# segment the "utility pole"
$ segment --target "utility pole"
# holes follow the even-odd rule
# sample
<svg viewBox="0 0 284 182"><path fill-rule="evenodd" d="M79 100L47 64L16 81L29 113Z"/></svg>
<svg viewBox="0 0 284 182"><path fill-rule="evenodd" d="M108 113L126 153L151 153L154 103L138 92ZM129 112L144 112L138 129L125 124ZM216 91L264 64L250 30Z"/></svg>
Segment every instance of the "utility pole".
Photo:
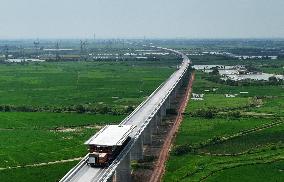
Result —
<svg viewBox="0 0 284 182"><path fill-rule="evenodd" d="M85 60L86 62L87 58L87 41L84 41L80 40L80 48L81 60Z"/></svg>
<svg viewBox="0 0 284 182"><path fill-rule="evenodd" d="M59 42L56 42L55 48L56 50L56 61L59 61L60 56L59 53Z"/></svg>
<svg viewBox="0 0 284 182"><path fill-rule="evenodd" d="M38 59L39 55L39 45L40 43L38 39L35 41L34 42L34 48L36 52L36 56Z"/></svg>
<svg viewBox="0 0 284 182"><path fill-rule="evenodd" d="M8 45L5 45L4 52L5 50L5 60L8 60L9 54L9 50Z"/></svg>
<svg viewBox="0 0 284 182"><path fill-rule="evenodd" d="M23 60L25 57L24 48L21 44L20 49L20 56Z"/></svg>

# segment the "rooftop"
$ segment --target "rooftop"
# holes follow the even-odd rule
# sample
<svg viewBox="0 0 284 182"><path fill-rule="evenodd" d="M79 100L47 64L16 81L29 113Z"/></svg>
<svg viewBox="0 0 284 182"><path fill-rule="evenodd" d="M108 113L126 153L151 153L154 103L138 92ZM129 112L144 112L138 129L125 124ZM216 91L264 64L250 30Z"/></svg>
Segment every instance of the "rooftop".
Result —
<svg viewBox="0 0 284 182"><path fill-rule="evenodd" d="M103 128L97 133L87 141L84 143L87 145L108 146L118 146L122 145L134 128L136 126L130 125L108 125Z"/></svg>

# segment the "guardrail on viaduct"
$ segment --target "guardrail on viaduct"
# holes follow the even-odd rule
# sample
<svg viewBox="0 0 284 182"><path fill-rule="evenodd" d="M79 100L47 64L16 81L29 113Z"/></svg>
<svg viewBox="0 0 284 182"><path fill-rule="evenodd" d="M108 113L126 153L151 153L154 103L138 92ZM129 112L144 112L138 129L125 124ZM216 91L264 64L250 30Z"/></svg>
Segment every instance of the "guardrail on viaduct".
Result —
<svg viewBox="0 0 284 182"><path fill-rule="evenodd" d="M144 101L128 116L119 124L126 125L136 125L135 130L131 134L131 139L130 141L108 168L99 168L96 170L87 170L92 167L86 165L87 155L60 180L60 182L82 181L87 182L98 182L113 181L114 175L117 182L126 182L131 181L131 173L130 160L136 160L143 159L143 144L151 145L152 139L152 135L156 133L158 125L166 114L166 109L170 107L171 101L175 100L176 93L182 84L182 82L189 77L189 73L188 68L191 63L187 56L180 52L170 49L152 46L152 48L156 48L172 52L182 57L183 61L178 70L176 71L164 82Z"/></svg>

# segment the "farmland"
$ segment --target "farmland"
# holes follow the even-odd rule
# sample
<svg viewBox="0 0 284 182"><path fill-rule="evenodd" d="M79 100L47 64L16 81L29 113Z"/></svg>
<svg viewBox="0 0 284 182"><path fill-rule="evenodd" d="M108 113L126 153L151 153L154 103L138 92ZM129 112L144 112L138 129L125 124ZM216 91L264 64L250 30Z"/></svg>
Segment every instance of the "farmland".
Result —
<svg viewBox="0 0 284 182"><path fill-rule="evenodd" d="M54 62L19 64L0 64L0 91L1 95L0 102L0 140L0 177L1 181L21 181L25 182L40 181L57 181L86 154L87 150L83 143L98 130L106 124L118 123L166 79L175 69L177 63L174 59L152 62L143 61L113 62Z"/></svg>
<svg viewBox="0 0 284 182"><path fill-rule="evenodd" d="M5 105L52 106L61 106L81 104L98 105L96 104L119 105L123 105L136 104L143 100L145 96L149 95L153 89L157 87L163 80L169 76L173 69L167 65L162 67L159 63L150 64L137 62L129 62L123 63L119 62L103 63L81 62L57 62L55 63L32 63L27 65L13 64L0 65L0 71L1 77L0 81L1 89L1 96L0 101L1 105ZM176 62L169 65L175 67ZM105 85L106 80L109 84Z"/></svg>
<svg viewBox="0 0 284 182"><path fill-rule="evenodd" d="M105 125L118 123L130 113L166 79L174 72L179 61L176 57L170 54L165 56L149 55L150 51L143 50L147 59L138 60L140 48L133 44L125 50L124 44L110 46L108 42L104 41L96 46L91 44L85 55L81 55L80 48L76 46L72 52L59 51L62 60L57 60L55 52L48 54L43 50L39 50L39 55L46 62L29 62L13 63L0 60L0 173L0 181L11 182L18 181L29 182L57 181L86 154L87 150L82 143ZM262 179L266 181L282 181L284 165L283 158L284 88L282 84L268 85L264 83L250 82L233 86L225 83L210 79L211 75L196 71L196 79L193 86L193 93L204 94L204 100L190 100L184 114L184 119L173 145L163 181L258 181ZM171 42L150 40L156 44L179 49L188 54L194 64L206 64L245 65L256 71L279 74L283 74L284 60L278 49L263 49L263 45L253 41L248 45L246 41L209 41L205 46L204 42L189 41L183 44L178 40ZM236 54L247 55L261 54L266 55L274 54L280 57L274 61L266 57L259 59L240 60L224 55L210 55L210 51L229 52ZM27 49L26 56L33 58L37 56L37 49ZM17 58L22 54L20 49L10 50ZM231 98L225 97L225 93L236 96ZM53 43L49 43L46 47L53 48ZM111 58L94 58L102 56Z"/></svg>
<svg viewBox="0 0 284 182"><path fill-rule="evenodd" d="M282 181L284 177L283 173L284 163L283 159L284 151L283 143L284 139L283 96L283 85L273 86L231 86L208 81L207 74L197 71L192 93L204 93L204 100L191 100L185 112L184 120L180 128L168 161L164 181L252 181ZM236 97L230 98L226 98L224 94L236 94ZM248 92L244 94L240 94L240 92Z"/></svg>

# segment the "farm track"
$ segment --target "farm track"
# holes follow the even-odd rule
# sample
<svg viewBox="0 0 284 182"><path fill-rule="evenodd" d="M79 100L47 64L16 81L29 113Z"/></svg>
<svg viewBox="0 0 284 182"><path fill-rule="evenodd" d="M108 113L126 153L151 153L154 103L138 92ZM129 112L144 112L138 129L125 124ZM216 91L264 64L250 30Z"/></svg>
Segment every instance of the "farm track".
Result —
<svg viewBox="0 0 284 182"><path fill-rule="evenodd" d="M105 125L80 125L78 126L60 127L52 128L54 129L44 128L31 128L23 127L7 128L0 128L0 131L4 131L21 130L48 130L54 132L72 132L76 131L80 129L98 129L98 130L102 128Z"/></svg>
<svg viewBox="0 0 284 182"><path fill-rule="evenodd" d="M207 175L201 177L198 181L204 181L211 176L217 173L225 170L239 167L244 166L250 166L260 164L267 164L276 162L284 160L283 156L281 156L281 150L280 153L278 152L274 154L256 156L249 159L245 159L229 161L218 163L210 164L214 166L223 165L221 167L211 171L210 172L209 170ZM221 141L215 143L220 143L234 138L243 136L260 131L284 124L283 120L280 121L277 121L272 123L266 124L250 129L234 134L228 137L223 137ZM198 155L205 155L225 157L228 156L239 156L248 154L252 154L253 155L260 152L255 151L257 152L253 153L248 153L251 151L247 151L243 152L234 154L216 154L205 152L198 152ZM186 179L187 177L192 176L195 174L199 173L199 170L196 171L188 174L181 179ZM284 148L279 148L280 150ZM212 167L208 167L209 169ZM260 145L259 148L261 147Z"/></svg>
<svg viewBox="0 0 284 182"><path fill-rule="evenodd" d="M257 162L259 161L255 162L247 163L234 165L230 166L228 166L212 171L207 175L200 178L199 181L200 182L204 181L211 176L212 176L217 173L225 170L244 166L249 166L261 164L270 164L275 162L282 161L284 160L284 157L280 157L278 158L272 159L267 161Z"/></svg>
<svg viewBox="0 0 284 182"><path fill-rule="evenodd" d="M203 146L213 145L212 144L214 145L215 144L224 142L232 139L235 138L243 136L260 131L274 127L279 125L284 124L284 120L280 120L282 121L278 121L271 123L262 125L254 128L239 132L229 136L225 137L221 137L220 140L213 143L211 143L212 141L212 139L209 139L209 142ZM210 153L200 153L203 154L211 155Z"/></svg>
<svg viewBox="0 0 284 182"><path fill-rule="evenodd" d="M193 72L189 81L184 98L182 102L178 111L178 115L177 115L176 119L172 128L169 132L165 140L161 151L160 152L157 162L154 167L153 172L149 181L152 182L157 182L161 181L165 171L165 162L166 162L168 158L171 145L175 137L181 123L183 119L183 114L184 112L191 95L193 81L194 81L195 76L194 72Z"/></svg>
<svg viewBox="0 0 284 182"><path fill-rule="evenodd" d="M260 156L257 155L253 157L245 158L241 158L237 160L236 159L226 160L228 161L210 163L206 165L201 169L196 169L195 171L191 172L188 173L181 178L181 179L185 179L189 177L193 177L197 174L201 172L201 173L205 173L205 176L201 177L198 181L202 181L206 179L214 174L227 169L237 168L237 167L253 165L271 163L279 161L283 161L284 159L283 155L280 155L284 152L278 151L272 151L275 153L271 154L264 154Z"/></svg>
<svg viewBox="0 0 284 182"><path fill-rule="evenodd" d="M4 168L0 168L0 171L5 170L16 169L20 168L35 167L45 166L55 164L65 163L69 162L78 161L82 159L82 157L77 157L79 158L74 158L70 159L62 160L55 161L43 163L31 164L22 166L8 167Z"/></svg>
<svg viewBox="0 0 284 182"><path fill-rule="evenodd" d="M265 129L272 128L272 127L280 125L284 123L284 121L278 121L271 123L262 125L248 130L242 131L233 135L232 135L228 137L224 137L224 141L229 140L236 137L243 136L256 132L261 131Z"/></svg>
<svg viewBox="0 0 284 182"><path fill-rule="evenodd" d="M266 147L271 147L271 145L264 145L266 146L260 145L256 145L258 146L255 146L253 151L251 150L247 150L243 152L235 153L216 153L202 152L198 152L199 155L203 155L218 156L239 156L249 154L253 154L262 152L260 150ZM280 148L284 148L284 147L280 147Z"/></svg>

